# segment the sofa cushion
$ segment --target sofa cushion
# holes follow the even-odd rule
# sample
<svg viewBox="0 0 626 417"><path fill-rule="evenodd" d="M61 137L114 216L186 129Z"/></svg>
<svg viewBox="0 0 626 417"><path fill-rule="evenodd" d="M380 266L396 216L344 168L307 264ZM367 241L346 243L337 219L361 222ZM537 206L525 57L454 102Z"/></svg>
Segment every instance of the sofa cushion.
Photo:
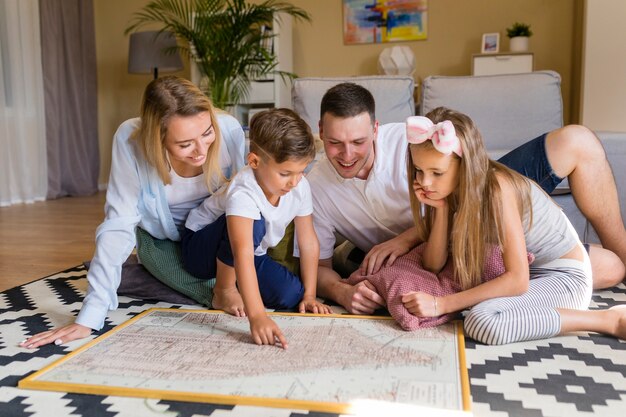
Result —
<svg viewBox="0 0 626 417"><path fill-rule="evenodd" d="M539 71L530 73L480 76L429 76L423 82L421 96L421 114L423 115L440 106L445 106L466 114L474 120L483 135L486 146L492 158L496 159L525 142L563 125L563 106L561 94L559 73L551 71Z"/></svg>
<svg viewBox="0 0 626 417"><path fill-rule="evenodd" d="M363 77L314 78L298 78L293 81L292 94L293 109L308 123L314 133L319 132L318 125L320 117L320 106L322 97L328 89L342 82L353 82L366 88L373 94L376 104L376 116L381 124L395 122L404 122L406 118L415 114L414 89L414 81L412 77L402 76L365 76Z"/></svg>

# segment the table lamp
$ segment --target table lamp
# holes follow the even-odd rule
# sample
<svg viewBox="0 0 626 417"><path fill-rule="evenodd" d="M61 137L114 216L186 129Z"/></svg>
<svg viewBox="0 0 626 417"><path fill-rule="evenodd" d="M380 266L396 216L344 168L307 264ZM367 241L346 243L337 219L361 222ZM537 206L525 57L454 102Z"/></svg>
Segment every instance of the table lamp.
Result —
<svg viewBox="0 0 626 417"><path fill-rule="evenodd" d="M153 73L154 79L158 78L159 71L164 72L173 72L183 69L183 65L178 51L172 51L169 49L177 45L175 36L172 32L162 31L144 31L130 34L128 68L128 72L142 74Z"/></svg>

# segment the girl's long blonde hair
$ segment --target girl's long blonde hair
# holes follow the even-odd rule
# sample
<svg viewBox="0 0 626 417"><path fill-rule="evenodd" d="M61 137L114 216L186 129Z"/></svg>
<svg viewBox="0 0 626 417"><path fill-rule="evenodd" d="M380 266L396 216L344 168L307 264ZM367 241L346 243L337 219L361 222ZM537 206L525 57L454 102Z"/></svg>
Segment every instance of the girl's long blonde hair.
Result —
<svg viewBox="0 0 626 417"><path fill-rule="evenodd" d="M464 114L440 106L425 115L435 124L449 119L453 124L462 147L462 157L452 154L456 158L460 158L458 189L447 197L450 210L450 253L452 257L456 279L463 290L480 285L487 245L496 245L501 248L505 238L504 233L501 193L496 174L500 174L514 186L520 216L528 211L532 223L529 180L501 164L489 159L480 133L471 119ZM422 148L433 147L432 142L428 140L420 144L410 144L407 154L407 168L411 208L420 241L428 241L434 217L434 208L420 203L413 191L413 182L416 177L416 171L411 158L410 150L415 147Z"/></svg>
<svg viewBox="0 0 626 417"><path fill-rule="evenodd" d="M223 176L219 162L220 150L222 139L214 108L209 98L204 94L190 81L176 76L167 76L153 80L148 85L144 93L141 108L141 119L140 126L133 132L132 137L137 143L149 164L155 167L159 176L164 184L171 184L170 167L166 154L165 141L170 120L175 116L193 116L205 112L209 112L215 133L215 140L208 149L206 161L203 166L203 172L208 191L213 192L223 180Z"/></svg>

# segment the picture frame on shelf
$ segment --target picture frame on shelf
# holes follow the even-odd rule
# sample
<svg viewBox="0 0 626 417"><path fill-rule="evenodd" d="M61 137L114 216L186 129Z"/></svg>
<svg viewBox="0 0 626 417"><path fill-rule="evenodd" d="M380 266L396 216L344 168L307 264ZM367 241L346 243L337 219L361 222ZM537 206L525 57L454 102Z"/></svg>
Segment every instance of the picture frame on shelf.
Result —
<svg viewBox="0 0 626 417"><path fill-rule="evenodd" d="M484 33L482 36L481 53L498 53L500 44L500 33Z"/></svg>

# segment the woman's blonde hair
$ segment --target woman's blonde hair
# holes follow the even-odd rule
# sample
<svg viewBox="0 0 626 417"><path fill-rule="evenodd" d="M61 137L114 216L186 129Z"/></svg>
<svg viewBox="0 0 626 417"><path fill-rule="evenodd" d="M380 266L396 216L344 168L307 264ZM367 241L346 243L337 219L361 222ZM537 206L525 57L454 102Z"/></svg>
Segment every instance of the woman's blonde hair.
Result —
<svg viewBox="0 0 626 417"><path fill-rule="evenodd" d="M496 245L501 248L504 241L503 215L501 200L501 190L495 174L503 176L514 187L520 215L528 211L532 223L529 180L516 172L499 163L489 159L480 132L469 117L461 113L440 106L425 115L435 124L449 119L453 124L461 144L462 157L452 154L455 158L460 159L458 189L447 197L450 209L450 240L455 277L463 290L480 284L487 246ZM410 144L407 154L407 167L411 208L420 241L428 241L434 217L434 208L420 203L413 191L413 182L416 177L416 171L411 158L410 149L415 148L433 148L432 142L428 140L420 144Z"/></svg>
<svg viewBox="0 0 626 417"><path fill-rule="evenodd" d="M148 84L144 93L141 108L141 119L140 126L133 132L132 137L138 144L148 163L155 167L159 176L164 184L171 184L170 167L166 154L165 141L169 123L174 116L193 116L205 112L209 112L215 135L215 140L209 148L203 170L208 190L212 193L224 179L219 162L220 149L222 140L215 110L209 98L204 94L190 81L176 76L166 76L154 80Z"/></svg>

